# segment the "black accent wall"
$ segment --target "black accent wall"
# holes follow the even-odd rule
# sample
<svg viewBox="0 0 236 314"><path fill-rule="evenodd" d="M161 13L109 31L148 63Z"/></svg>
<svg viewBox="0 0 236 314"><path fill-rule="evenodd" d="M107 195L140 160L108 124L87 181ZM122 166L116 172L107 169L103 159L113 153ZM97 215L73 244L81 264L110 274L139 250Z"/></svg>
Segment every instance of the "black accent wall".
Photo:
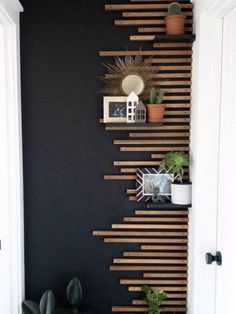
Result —
<svg viewBox="0 0 236 314"><path fill-rule="evenodd" d="M120 277L126 278L131 275L111 272L107 269L112 261L112 257L120 256L124 245L105 245L101 239L92 237L91 230L109 228L111 223L121 221L121 217L133 213L134 205L129 203L124 189L133 186L128 182L104 182L103 174L115 173L112 161L121 159L118 147L113 146L114 133L105 132L103 126L97 122L102 113L102 96L96 92L103 87L98 78L103 74L102 60L98 55L98 50L123 50L128 44L129 29L113 27L115 13L104 12L105 0L21 0L24 10L21 16L22 97L23 121L24 171L25 215L25 256L26 278L26 297L38 301L44 289L53 289L59 301L63 300L67 283L74 275L80 278L84 291L83 307L93 307L98 314L111 313L110 305L129 304L128 288L119 284ZM121 138L121 133L116 132L116 138ZM127 249L136 245L126 245Z"/></svg>

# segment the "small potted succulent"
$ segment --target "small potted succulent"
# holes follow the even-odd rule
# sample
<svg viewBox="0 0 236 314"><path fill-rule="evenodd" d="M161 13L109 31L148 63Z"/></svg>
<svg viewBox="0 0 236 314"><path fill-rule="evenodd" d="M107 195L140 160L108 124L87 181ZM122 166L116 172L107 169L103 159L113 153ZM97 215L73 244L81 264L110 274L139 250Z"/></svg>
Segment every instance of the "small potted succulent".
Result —
<svg viewBox="0 0 236 314"><path fill-rule="evenodd" d="M164 98L164 92L153 87L150 92L150 104L147 104L148 122L152 123L153 122L158 122L163 123L163 120L165 108L165 104L162 104L162 102Z"/></svg>
<svg viewBox="0 0 236 314"><path fill-rule="evenodd" d="M177 2L173 2L169 4L168 9L168 14L166 18L165 19L167 30L167 34L172 35L180 35L184 34L184 27L186 19L186 16L182 14L181 13L182 9L180 4Z"/></svg>
<svg viewBox="0 0 236 314"><path fill-rule="evenodd" d="M184 182L183 178L184 176L184 167L188 167L189 165L189 157L186 153L182 152L170 152L165 155L165 156L160 165L160 170L162 170L169 173L173 173L174 178L174 182L171 183L171 199L173 204L182 205L191 205L192 186L191 182Z"/></svg>
<svg viewBox="0 0 236 314"><path fill-rule="evenodd" d="M145 300L148 306L148 314L160 314L161 310L161 303L167 299L167 295L164 291L156 289L153 288L148 285L143 285L142 287L142 291L145 295Z"/></svg>

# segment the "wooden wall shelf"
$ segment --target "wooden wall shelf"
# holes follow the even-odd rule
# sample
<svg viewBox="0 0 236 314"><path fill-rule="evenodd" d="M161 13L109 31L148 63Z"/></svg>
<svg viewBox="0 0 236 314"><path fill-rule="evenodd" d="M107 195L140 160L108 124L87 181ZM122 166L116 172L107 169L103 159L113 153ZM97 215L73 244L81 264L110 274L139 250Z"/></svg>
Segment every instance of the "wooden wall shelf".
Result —
<svg viewBox="0 0 236 314"><path fill-rule="evenodd" d="M183 44L183 43L188 42L194 42L196 38L196 35L194 34L175 35L160 34L157 34L154 40L158 42L166 42L177 43L179 42ZM186 47L188 46L184 46L182 47Z"/></svg>

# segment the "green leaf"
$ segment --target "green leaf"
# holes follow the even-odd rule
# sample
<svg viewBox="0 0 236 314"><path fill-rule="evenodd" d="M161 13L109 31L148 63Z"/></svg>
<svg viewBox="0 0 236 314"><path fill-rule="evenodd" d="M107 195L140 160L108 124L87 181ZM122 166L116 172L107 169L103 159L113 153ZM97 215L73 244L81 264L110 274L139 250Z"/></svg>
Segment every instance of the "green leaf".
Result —
<svg viewBox="0 0 236 314"><path fill-rule="evenodd" d="M48 291L45 291L40 301L40 305L39 306L41 314L52 314L54 312L55 308L55 298L53 292L50 290L46 290Z"/></svg>
<svg viewBox="0 0 236 314"><path fill-rule="evenodd" d="M28 300L22 302L22 310L24 314L40 314L39 306L35 302Z"/></svg>
<svg viewBox="0 0 236 314"><path fill-rule="evenodd" d="M82 298L82 290L80 282L78 278L73 278L69 283L67 289L67 298L69 302L72 306L78 306Z"/></svg>

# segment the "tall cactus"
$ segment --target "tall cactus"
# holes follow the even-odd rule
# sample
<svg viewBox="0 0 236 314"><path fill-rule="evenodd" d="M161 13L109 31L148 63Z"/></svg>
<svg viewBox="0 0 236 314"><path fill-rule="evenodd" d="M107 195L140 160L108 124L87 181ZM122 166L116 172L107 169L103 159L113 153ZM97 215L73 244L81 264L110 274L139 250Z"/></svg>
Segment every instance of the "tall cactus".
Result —
<svg viewBox="0 0 236 314"><path fill-rule="evenodd" d="M153 87L152 86L150 93L150 104L156 104L157 102L157 90Z"/></svg>
<svg viewBox="0 0 236 314"><path fill-rule="evenodd" d="M181 9L182 11L181 5L177 2L173 2L169 4L168 9L168 15L180 15L181 13Z"/></svg>

